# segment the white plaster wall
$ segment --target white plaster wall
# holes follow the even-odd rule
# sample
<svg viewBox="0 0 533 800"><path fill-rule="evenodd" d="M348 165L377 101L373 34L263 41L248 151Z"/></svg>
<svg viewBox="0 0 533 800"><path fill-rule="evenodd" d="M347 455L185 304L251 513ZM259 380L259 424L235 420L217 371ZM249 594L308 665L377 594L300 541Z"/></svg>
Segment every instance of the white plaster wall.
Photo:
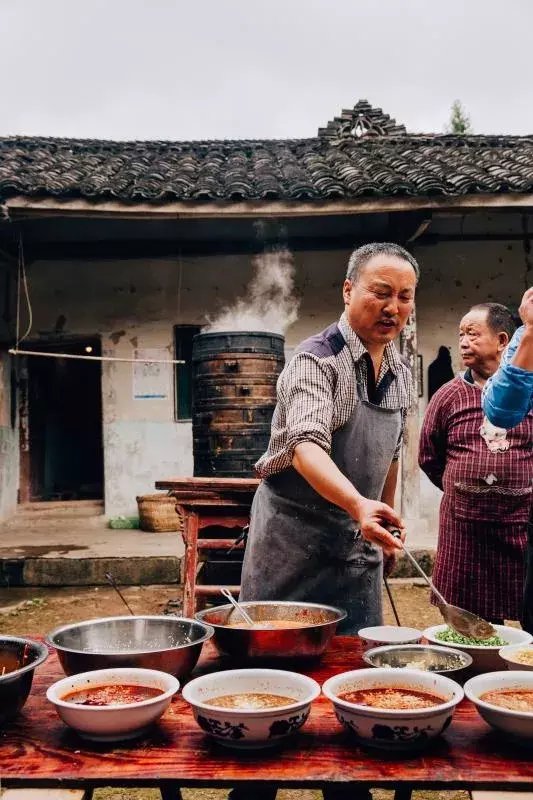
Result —
<svg viewBox="0 0 533 800"><path fill-rule="evenodd" d="M64 334L101 335L104 354L132 357L137 348L162 348L172 356L174 324L202 324L224 306L246 293L246 288L253 274L251 259L246 256L216 256L175 260L153 260L50 262L33 262L27 272L34 315L33 338L50 335L64 316ZM172 370L168 370L168 397L163 400L133 399L131 364L105 363L102 372L106 514L113 515L135 511L135 495L153 491L155 479L192 474L192 434L190 422L175 422ZM446 244L416 249L423 268L418 298L419 344L426 370L441 343L454 347L454 368L460 368L455 348L458 321L472 303L487 300L517 303L525 282L524 254L521 245L503 242L496 245L479 242ZM341 291L348 251L298 253L295 257L297 292L301 298L299 319L286 333L287 350L336 319L342 310ZM435 530L439 494L422 478L423 509L430 526ZM6 445L13 459L12 444ZM6 495L13 496L11 483Z"/></svg>
<svg viewBox="0 0 533 800"><path fill-rule="evenodd" d="M458 347L458 328L460 320L473 304L481 302L499 302L516 309L527 284L528 262L522 243L515 241L493 242L463 242L443 243L430 247L417 247L414 252L422 267L421 279L417 294L418 350L423 358L424 380L424 395L420 404L421 420L427 403L427 367L436 357L440 344L451 348L453 369L456 374L462 370ZM438 510L442 493L421 473L421 509L429 531L438 532Z"/></svg>
<svg viewBox="0 0 533 800"><path fill-rule="evenodd" d="M19 473L18 429L11 426L11 412L10 377L11 363L6 351L2 351L0 355L0 520L7 518L16 511Z"/></svg>
<svg viewBox="0 0 533 800"><path fill-rule="evenodd" d="M226 256L175 261L57 262L34 262L27 272L34 317L33 339L50 336L59 323L65 335L97 335L101 336L103 353L110 356L133 357L136 349L159 348L173 358L173 325L178 324L203 324L224 306L243 295L253 274L251 259L245 256ZM102 367L105 509L107 515L130 514L136 510L135 495L153 491L155 479L191 475L193 470L191 423L174 421L174 388L172 367L167 370L167 399L133 399L132 364L105 362ZM300 318L287 333L287 347L289 351L302 339L326 326L339 315L341 308L341 287L348 253L301 253L296 256L297 292L302 298Z"/></svg>

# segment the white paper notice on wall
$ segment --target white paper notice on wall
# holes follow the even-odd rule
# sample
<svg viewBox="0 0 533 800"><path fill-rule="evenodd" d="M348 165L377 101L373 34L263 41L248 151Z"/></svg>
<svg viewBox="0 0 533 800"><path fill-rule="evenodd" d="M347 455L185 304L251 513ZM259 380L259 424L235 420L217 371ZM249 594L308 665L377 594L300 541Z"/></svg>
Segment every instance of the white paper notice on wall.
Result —
<svg viewBox="0 0 533 800"><path fill-rule="evenodd" d="M166 399L169 395L172 364L153 363L170 358L168 350L161 348L152 348L150 349L139 349L135 351L135 357L140 363L133 363L133 399Z"/></svg>

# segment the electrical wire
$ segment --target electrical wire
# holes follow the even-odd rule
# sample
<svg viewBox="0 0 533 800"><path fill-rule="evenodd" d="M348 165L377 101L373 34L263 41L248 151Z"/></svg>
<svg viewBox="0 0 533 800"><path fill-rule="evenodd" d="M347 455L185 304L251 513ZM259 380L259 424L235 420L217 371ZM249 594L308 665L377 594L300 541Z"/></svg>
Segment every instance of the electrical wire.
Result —
<svg viewBox="0 0 533 800"><path fill-rule="evenodd" d="M19 234L17 282L16 340L15 347L8 350L9 355L20 356L36 356L43 357L107 362L148 363L182 365L187 362L176 359L150 359L104 356L95 356L67 353L57 353L20 349L19 345L29 336L33 323L33 314L27 280L25 264L22 234ZM20 336L21 303L22 287L24 292L28 315L28 325L24 335ZM180 283L179 290L181 298L181 261L180 264Z"/></svg>
<svg viewBox="0 0 533 800"><path fill-rule="evenodd" d="M17 356L36 356L52 358L96 361L103 362L109 361L114 362L169 364L176 364L183 365L186 361L174 359L135 358L104 356L93 356L80 354L48 352L19 349L17 348L10 348L7 353Z"/></svg>
<svg viewBox="0 0 533 800"><path fill-rule="evenodd" d="M21 233L19 236L18 261L18 279L17 302L16 341L16 349L18 350L20 343L28 337L31 331L33 323L33 313L30 299L25 266L23 242ZM28 315L28 325L24 335L20 338L20 314L21 292L21 279L24 291Z"/></svg>

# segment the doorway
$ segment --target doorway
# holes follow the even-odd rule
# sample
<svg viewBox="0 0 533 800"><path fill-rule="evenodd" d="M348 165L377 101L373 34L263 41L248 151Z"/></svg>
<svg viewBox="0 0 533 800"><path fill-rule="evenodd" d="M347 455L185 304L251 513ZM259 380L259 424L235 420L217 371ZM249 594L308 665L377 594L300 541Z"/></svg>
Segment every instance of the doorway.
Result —
<svg viewBox="0 0 533 800"><path fill-rule="evenodd" d="M103 450L102 429L101 362L54 357L28 356L26 368L26 403L21 397L21 431L25 428L22 414L26 415L27 424L24 447L21 439L21 501L55 501L101 499L103 495ZM102 353L99 339L77 339L50 343L37 343L27 348L49 353L98 356Z"/></svg>

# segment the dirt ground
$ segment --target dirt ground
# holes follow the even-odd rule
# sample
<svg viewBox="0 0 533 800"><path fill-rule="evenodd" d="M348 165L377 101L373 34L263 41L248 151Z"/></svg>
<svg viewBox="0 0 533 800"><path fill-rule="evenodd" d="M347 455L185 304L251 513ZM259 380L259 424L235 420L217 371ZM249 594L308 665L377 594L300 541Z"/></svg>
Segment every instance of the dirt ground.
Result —
<svg viewBox="0 0 533 800"><path fill-rule="evenodd" d="M76 588L67 587L57 589L35 588L0 588L0 633L15 635L30 634L45 634L59 625L95 617L123 614L126 610L120 599L111 588L101 587ZM440 614L429 603L427 589L414 580L392 581L391 589L401 624L423 628L440 621ZM162 613L170 606L173 611L179 611L179 598L176 586L159 586L123 587L122 591L128 603L135 613ZM137 790L99 789L94 792L94 800L161 800L158 790ZM469 800L466 792L437 792L422 791L413 793L413 800ZM183 800L225 800L228 791L183 790ZM278 800L322 800L321 792L288 790L278 792ZM374 800L392 800L393 792L374 790L373 795ZM394 623L389 600L384 596L385 622Z"/></svg>
<svg viewBox="0 0 533 800"><path fill-rule="evenodd" d="M128 613L121 600L112 588L102 587L75 588L71 587L53 589L37 588L0 588L0 632L13 635L28 633L45 634L59 625L86 619ZM391 581L391 590L401 624L423 628L441 621L439 613L428 601L428 590L415 581L405 579ZM173 585L145 586L121 587L121 591L134 613L163 613L168 606L174 611L180 611L179 589ZM385 622L395 623L388 597L384 595Z"/></svg>

